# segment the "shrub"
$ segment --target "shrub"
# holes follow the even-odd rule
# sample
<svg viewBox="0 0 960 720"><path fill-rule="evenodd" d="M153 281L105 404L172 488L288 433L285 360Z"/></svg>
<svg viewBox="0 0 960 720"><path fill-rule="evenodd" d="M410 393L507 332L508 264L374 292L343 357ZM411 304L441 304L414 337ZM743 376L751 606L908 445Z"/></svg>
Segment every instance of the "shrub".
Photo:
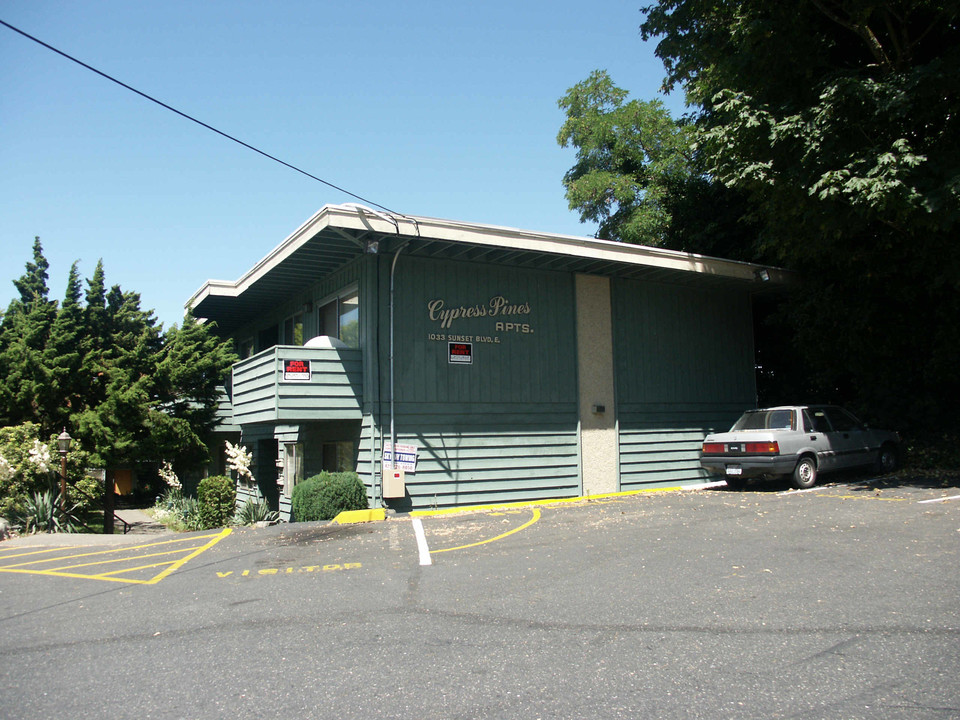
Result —
<svg viewBox="0 0 960 720"><path fill-rule="evenodd" d="M95 478L84 475L72 485L68 485L68 497L70 502L75 504L77 514L87 514L103 510L103 485Z"/></svg>
<svg viewBox="0 0 960 720"><path fill-rule="evenodd" d="M365 488L355 472L345 472L333 473L323 472L305 480L294 487L291 501L294 520L300 522L332 519L342 511L365 509L368 507Z"/></svg>
<svg viewBox="0 0 960 720"><path fill-rule="evenodd" d="M172 530L179 531L190 531L203 529L200 522L198 504L195 498L183 495L182 490L178 488L170 488L162 496L158 498L152 512L154 519Z"/></svg>
<svg viewBox="0 0 960 720"><path fill-rule="evenodd" d="M237 511L234 522L239 525L248 526L252 526L259 522L276 522L279 516L277 512L270 510L268 502L264 499L260 499L248 498L242 507Z"/></svg>
<svg viewBox="0 0 960 720"><path fill-rule="evenodd" d="M62 516L59 511L60 496L59 492L46 491L31 494L27 499L22 510L16 515L16 520L24 534L36 533L75 532L76 528L71 518ZM66 509L70 513L75 511L76 507L70 507Z"/></svg>
<svg viewBox="0 0 960 720"><path fill-rule="evenodd" d="M208 529L222 527L229 524L234 515L236 508L236 491L234 482L231 478L222 475L203 478L199 483L197 500L199 508L199 518L201 529Z"/></svg>

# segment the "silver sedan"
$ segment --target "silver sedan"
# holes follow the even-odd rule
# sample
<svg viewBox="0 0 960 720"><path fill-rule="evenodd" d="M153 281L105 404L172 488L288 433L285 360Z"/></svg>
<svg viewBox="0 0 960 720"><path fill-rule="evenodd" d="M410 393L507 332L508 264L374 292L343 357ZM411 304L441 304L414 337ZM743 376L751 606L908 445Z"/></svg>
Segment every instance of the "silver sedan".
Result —
<svg viewBox="0 0 960 720"><path fill-rule="evenodd" d="M724 475L730 487L742 487L749 478L772 476L789 476L794 486L803 489L815 485L819 473L860 466L873 465L881 472L891 472L897 466L901 439L897 433L869 428L846 410L837 406L821 405L817 406L786 406L746 411L728 432L708 435L702 443L700 466L709 473Z"/></svg>

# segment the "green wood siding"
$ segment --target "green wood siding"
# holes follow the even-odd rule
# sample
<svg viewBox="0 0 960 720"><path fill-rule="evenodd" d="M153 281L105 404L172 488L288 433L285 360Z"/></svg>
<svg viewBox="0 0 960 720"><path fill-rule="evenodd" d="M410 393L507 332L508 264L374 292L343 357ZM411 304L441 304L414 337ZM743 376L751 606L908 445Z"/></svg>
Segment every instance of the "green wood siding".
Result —
<svg viewBox="0 0 960 720"><path fill-rule="evenodd" d="M414 508L439 508L457 505L474 505L546 498L575 496L579 494L579 461L576 425L568 419L575 415L575 406L543 408L541 413L526 411L514 414L478 411L474 414L444 414L428 407L421 407L421 413L406 412L397 419L398 428L416 428L416 432L398 432L398 444L414 444L419 448L417 472L406 474L407 490Z"/></svg>
<svg viewBox="0 0 960 720"><path fill-rule="evenodd" d="M213 432L222 433L240 432L240 426L234 422L233 414L232 395L232 388L228 379L227 385L217 387L218 394L216 416L216 424Z"/></svg>
<svg viewBox="0 0 960 720"><path fill-rule="evenodd" d="M360 350L340 348L313 348L277 346L238 363L233 368L233 419L236 424L348 419L359 420L362 415L362 362ZM312 369L312 376L310 382L284 382L283 377L283 363L285 359L310 360Z"/></svg>
<svg viewBox="0 0 960 720"><path fill-rule="evenodd" d="M579 491L575 332L572 275L473 263L400 256L397 264L395 325L396 417L397 443L419 446L418 472L406 475L410 506L415 509L577 495ZM388 338L389 258L381 259L380 372L381 399L378 426L386 442L390 440ZM429 302L443 299L444 309L486 307L495 296L530 311L506 316L461 317L448 327L430 317ZM466 337L473 345L473 364L460 366L448 362L448 343L452 336L454 342ZM497 329L497 322L521 327ZM361 460L370 448L361 447Z"/></svg>
<svg viewBox="0 0 960 720"><path fill-rule="evenodd" d="M620 449L621 491L647 486L701 482L707 477L699 467L699 447L706 432L727 428L745 408L753 406L756 399L750 299L746 293L728 290L702 289L619 280L613 282L614 343Z"/></svg>

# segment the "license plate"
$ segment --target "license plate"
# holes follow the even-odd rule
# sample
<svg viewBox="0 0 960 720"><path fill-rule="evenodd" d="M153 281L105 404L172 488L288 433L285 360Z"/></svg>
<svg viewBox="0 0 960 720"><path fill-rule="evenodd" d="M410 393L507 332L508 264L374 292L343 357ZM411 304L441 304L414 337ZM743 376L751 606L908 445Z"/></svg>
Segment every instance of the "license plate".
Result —
<svg viewBox="0 0 960 720"><path fill-rule="evenodd" d="M742 474L742 470L741 466L726 466L726 474L732 476L739 476Z"/></svg>

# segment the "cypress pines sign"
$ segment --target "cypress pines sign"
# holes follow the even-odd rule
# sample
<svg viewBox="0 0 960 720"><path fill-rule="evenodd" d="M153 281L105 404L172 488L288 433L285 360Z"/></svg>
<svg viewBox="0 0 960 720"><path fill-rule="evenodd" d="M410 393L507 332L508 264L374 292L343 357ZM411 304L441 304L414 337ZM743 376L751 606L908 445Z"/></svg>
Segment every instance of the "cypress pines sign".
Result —
<svg viewBox="0 0 960 720"><path fill-rule="evenodd" d="M494 321L490 331L500 333L533 334L534 330L530 324L515 321L532 312L528 302L518 304L512 303L502 295L493 296L486 304L448 306L444 299L433 299L426 304L430 321L439 323L439 330L450 330L454 322L465 319L502 318ZM489 335L459 335L443 333L429 333L428 340L447 341L452 343L470 343L475 342L500 343L500 337ZM470 360L461 360L458 362L470 362ZM451 355L450 362L455 362Z"/></svg>

